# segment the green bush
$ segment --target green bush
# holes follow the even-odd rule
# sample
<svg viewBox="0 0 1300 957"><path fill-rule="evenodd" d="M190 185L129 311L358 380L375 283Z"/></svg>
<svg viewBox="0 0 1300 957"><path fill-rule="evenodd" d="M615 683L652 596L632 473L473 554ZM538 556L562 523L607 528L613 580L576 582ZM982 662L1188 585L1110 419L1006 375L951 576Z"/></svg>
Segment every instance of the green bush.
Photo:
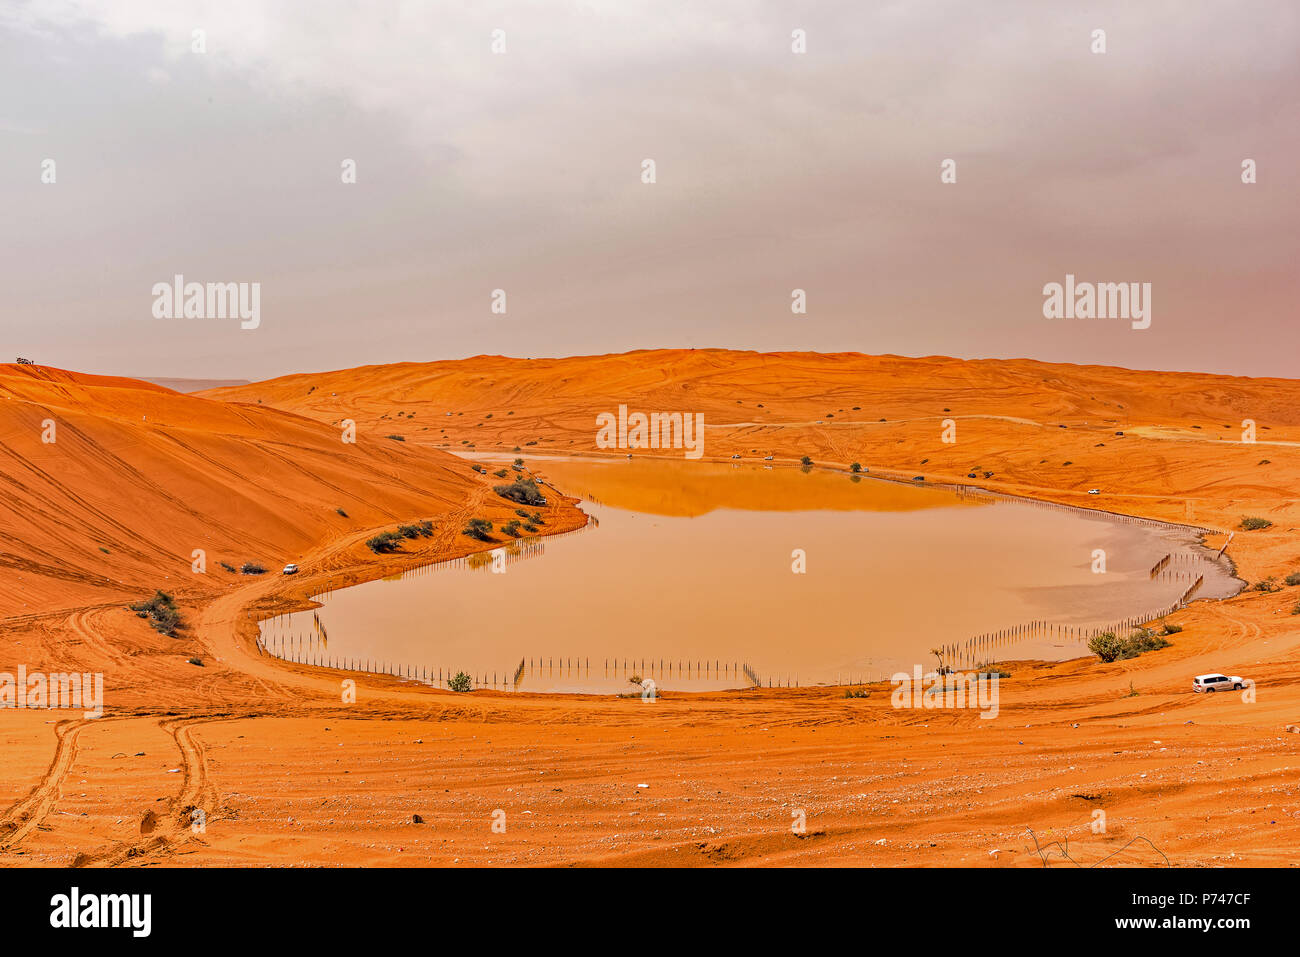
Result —
<svg viewBox="0 0 1300 957"><path fill-rule="evenodd" d="M856 473L860 473L862 470L862 465L858 462L853 462L850 467L851 472Z"/></svg>
<svg viewBox="0 0 1300 957"><path fill-rule="evenodd" d="M516 479L513 483L506 485L499 485L494 487L494 491L502 497L522 505L538 506L547 505L546 499L533 479Z"/></svg>
<svg viewBox="0 0 1300 957"><path fill-rule="evenodd" d="M403 536L397 532L385 531L369 538L366 542L371 551L377 554L387 554L397 551L401 543Z"/></svg>
<svg viewBox="0 0 1300 957"><path fill-rule="evenodd" d="M405 442L405 436L393 434L386 437L391 440Z"/></svg>
<svg viewBox="0 0 1300 957"><path fill-rule="evenodd" d="M155 595L150 599L129 605L130 609L136 612L138 617L147 618L154 629L165 635L174 637L176 629L181 626L181 618L172 596L157 589Z"/></svg>
<svg viewBox="0 0 1300 957"><path fill-rule="evenodd" d="M455 692L461 693L468 692L472 689L472 678L461 670L453 677L449 679L448 684L449 689Z"/></svg>
<svg viewBox="0 0 1300 957"><path fill-rule="evenodd" d="M1272 526L1272 521L1261 517L1257 517L1243 516L1239 527L1244 530L1261 530Z"/></svg>
<svg viewBox="0 0 1300 957"><path fill-rule="evenodd" d="M810 466L814 463L810 456L805 455L801 457L801 465L806 466Z"/></svg>
<svg viewBox="0 0 1300 957"><path fill-rule="evenodd" d="M1300 585L1300 572L1294 572L1287 575L1284 582L1289 586L1293 586Z"/></svg>
<svg viewBox="0 0 1300 957"><path fill-rule="evenodd" d="M493 528L492 523L488 520L480 518L470 518L461 534L483 541L492 541L490 534Z"/></svg>
<svg viewBox="0 0 1300 957"><path fill-rule="evenodd" d="M1169 646L1170 642L1162 636L1157 635L1149 629L1144 628L1131 632L1127 638L1117 636L1114 632L1104 632L1094 636L1088 641L1088 647L1103 663L1134 658L1145 652L1155 650Z"/></svg>
<svg viewBox="0 0 1300 957"><path fill-rule="evenodd" d="M517 538L520 534L520 524L518 520L512 520L501 526L501 531L510 536Z"/></svg>
<svg viewBox="0 0 1300 957"><path fill-rule="evenodd" d="M245 575L260 575L266 573L266 569L258 563L247 561L240 567L240 572Z"/></svg>
<svg viewBox="0 0 1300 957"><path fill-rule="evenodd" d="M1266 593L1273 593L1281 590L1281 586L1277 584L1275 577L1269 576L1262 580L1255 583L1253 587L1254 590Z"/></svg>

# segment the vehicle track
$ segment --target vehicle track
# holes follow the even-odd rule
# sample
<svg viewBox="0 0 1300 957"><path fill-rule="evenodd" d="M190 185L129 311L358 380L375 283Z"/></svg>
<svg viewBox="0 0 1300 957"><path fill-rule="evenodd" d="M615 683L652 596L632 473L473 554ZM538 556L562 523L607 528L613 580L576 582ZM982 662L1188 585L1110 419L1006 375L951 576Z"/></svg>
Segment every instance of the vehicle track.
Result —
<svg viewBox="0 0 1300 957"><path fill-rule="evenodd" d="M55 728L57 742L54 755L42 778L29 794L0 814L0 851L7 850L24 840L46 817L60 798L62 783L75 761L78 736L91 720L82 718L60 721Z"/></svg>

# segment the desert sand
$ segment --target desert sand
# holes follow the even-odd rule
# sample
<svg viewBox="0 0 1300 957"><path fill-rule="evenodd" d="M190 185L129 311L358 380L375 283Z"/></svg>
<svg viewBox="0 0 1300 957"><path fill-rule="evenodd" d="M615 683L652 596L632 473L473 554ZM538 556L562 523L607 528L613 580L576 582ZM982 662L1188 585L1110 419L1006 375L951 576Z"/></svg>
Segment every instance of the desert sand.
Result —
<svg viewBox="0 0 1300 957"><path fill-rule="evenodd" d="M480 358L301 375L188 396L136 381L1 365L0 667L105 673L105 716L34 710L0 711L0 865L677 865L768 864L1036 866L1086 864L1293 865L1300 859L1300 733L1300 618L1300 587L1196 604L1169 619L1184 626L1171 647L1123 662L1012 663L1001 685L1001 715L891 709L887 685L850 700L837 688L664 695L660 700L442 692L395 679L289 665L258 654L255 621L316 591L479 548L458 532L466 517L512 512L455 451L596 454L594 416L618 408L705 413L708 459L812 456L820 469L860 462L878 472L968 485L1231 531L1246 514L1271 519L1271 528L1236 533L1227 550L1247 582L1299 570L1300 382L1003 361L676 350L569 359ZM177 639L159 635L124 606L158 588L175 591L186 623ZM432 519L437 534L380 559L363 546L369 534L414 519ZM1190 677L1211 670L1255 678L1258 700L1190 694ZM218 562L300 563L298 577L232 575ZM585 518L570 499L548 506L546 532L577 528ZM524 613L487 609L483 628L527 627ZM956 421L958 443L940 443L942 420ZM207 574L192 573L192 549L206 549ZM1258 423L1258 442L1241 443L1244 418ZM340 441L343 418L356 421L356 444ZM356 703L342 702L343 678L356 679ZM1106 812L1106 833L1093 833L1094 810ZM55 421L57 441L42 443L45 420ZM806 814L806 833L791 832L795 813Z"/></svg>

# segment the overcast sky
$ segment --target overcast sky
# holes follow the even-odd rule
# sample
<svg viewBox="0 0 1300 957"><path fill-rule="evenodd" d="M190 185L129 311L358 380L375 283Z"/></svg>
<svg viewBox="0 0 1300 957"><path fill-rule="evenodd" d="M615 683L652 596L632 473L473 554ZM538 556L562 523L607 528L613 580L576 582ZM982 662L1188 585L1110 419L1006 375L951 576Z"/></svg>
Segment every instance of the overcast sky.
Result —
<svg viewBox="0 0 1300 957"><path fill-rule="evenodd" d="M1271 0L1104 2L774 2L635 0L432 3L139 0L6 0L0 14L0 348L50 365L113 374L260 378L295 371L495 353L535 357L678 346L1010 357L1259 375L1300 376L1296 305L1300 298L1300 4ZM1044 283L1083 280L1152 283L1152 327L1136 331L1124 320L1045 320ZM261 283L261 326L245 331L234 319L152 319L153 286L181 273L190 281ZM792 289L807 290L807 316L790 313ZM1242 184L1242 160L1256 161L1258 183ZM506 315L489 311L495 288L507 293ZM941 162L955 159L957 183L940 182ZM807 53L791 52L793 30L806 30ZM343 160L356 160L357 183L342 183ZM1091 53L1094 29L1105 29L1106 53ZM645 158L656 162L657 183L641 182ZM55 160L56 182L41 182L45 159ZM506 52L493 53L493 30L504 30ZM203 29L207 52L192 51L194 30Z"/></svg>

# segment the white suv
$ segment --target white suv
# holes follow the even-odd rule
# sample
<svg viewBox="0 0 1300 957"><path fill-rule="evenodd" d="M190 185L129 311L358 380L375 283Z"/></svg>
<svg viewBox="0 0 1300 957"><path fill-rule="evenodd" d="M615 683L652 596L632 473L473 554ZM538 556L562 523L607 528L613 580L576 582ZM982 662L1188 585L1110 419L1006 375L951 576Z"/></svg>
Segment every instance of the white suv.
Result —
<svg viewBox="0 0 1300 957"><path fill-rule="evenodd" d="M290 575L298 573L299 567L297 564L291 563L286 565L283 571L283 575Z"/></svg>
<svg viewBox="0 0 1300 957"><path fill-rule="evenodd" d="M1193 691L1199 693L1213 693L1219 690L1240 690L1244 685L1244 679L1239 676L1228 676L1217 673L1195 676L1193 683Z"/></svg>

